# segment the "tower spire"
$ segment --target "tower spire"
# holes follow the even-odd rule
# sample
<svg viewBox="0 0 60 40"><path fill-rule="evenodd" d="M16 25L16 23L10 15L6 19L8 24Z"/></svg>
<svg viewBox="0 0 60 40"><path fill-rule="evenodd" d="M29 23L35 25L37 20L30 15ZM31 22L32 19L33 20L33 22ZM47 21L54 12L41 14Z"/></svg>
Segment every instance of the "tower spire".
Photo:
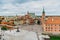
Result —
<svg viewBox="0 0 60 40"><path fill-rule="evenodd" d="M43 8L43 12L41 13L45 13L44 6Z"/></svg>
<svg viewBox="0 0 60 40"><path fill-rule="evenodd" d="M42 23L44 26L45 18L45 11L43 6L42 17Z"/></svg>

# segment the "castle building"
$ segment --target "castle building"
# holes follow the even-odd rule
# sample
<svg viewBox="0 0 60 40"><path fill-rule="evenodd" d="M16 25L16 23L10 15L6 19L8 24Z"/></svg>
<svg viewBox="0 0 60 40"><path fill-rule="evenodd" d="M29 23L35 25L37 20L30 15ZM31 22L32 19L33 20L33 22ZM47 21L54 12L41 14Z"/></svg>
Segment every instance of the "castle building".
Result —
<svg viewBox="0 0 60 40"><path fill-rule="evenodd" d="M43 7L42 18L41 19L44 32L47 33L60 33L60 16L45 16L45 12Z"/></svg>

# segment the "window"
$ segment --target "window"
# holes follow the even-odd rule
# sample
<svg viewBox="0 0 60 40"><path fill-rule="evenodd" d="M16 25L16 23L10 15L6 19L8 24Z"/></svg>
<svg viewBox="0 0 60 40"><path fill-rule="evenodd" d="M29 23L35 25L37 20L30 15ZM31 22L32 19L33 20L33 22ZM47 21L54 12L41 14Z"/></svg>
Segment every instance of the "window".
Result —
<svg viewBox="0 0 60 40"><path fill-rule="evenodd" d="M55 24L55 26L56 26L56 25Z"/></svg>
<svg viewBox="0 0 60 40"><path fill-rule="evenodd" d="M60 25L59 24L59 26L60 26Z"/></svg>
<svg viewBox="0 0 60 40"><path fill-rule="evenodd" d="M52 27L52 24L51 25Z"/></svg>
<svg viewBox="0 0 60 40"><path fill-rule="evenodd" d="M50 29L50 27L47 28Z"/></svg>
<svg viewBox="0 0 60 40"><path fill-rule="evenodd" d="M52 26L51 29L53 29Z"/></svg>
<svg viewBox="0 0 60 40"><path fill-rule="evenodd" d="M48 26L50 26L49 23Z"/></svg>
<svg viewBox="0 0 60 40"><path fill-rule="evenodd" d="M55 29L55 31L56 31L56 30Z"/></svg>
<svg viewBox="0 0 60 40"><path fill-rule="evenodd" d="M50 31L50 29L47 30Z"/></svg>
<svg viewBox="0 0 60 40"><path fill-rule="evenodd" d="M46 24L46 26L47 26L47 25Z"/></svg>
<svg viewBox="0 0 60 40"><path fill-rule="evenodd" d="M59 31L60 31L60 30L59 29Z"/></svg>
<svg viewBox="0 0 60 40"><path fill-rule="evenodd" d="M51 30L52 32L52 29Z"/></svg>
<svg viewBox="0 0 60 40"><path fill-rule="evenodd" d="M46 28L47 30L47 27Z"/></svg>
<svg viewBox="0 0 60 40"><path fill-rule="evenodd" d="M47 29L46 30L47 32Z"/></svg>

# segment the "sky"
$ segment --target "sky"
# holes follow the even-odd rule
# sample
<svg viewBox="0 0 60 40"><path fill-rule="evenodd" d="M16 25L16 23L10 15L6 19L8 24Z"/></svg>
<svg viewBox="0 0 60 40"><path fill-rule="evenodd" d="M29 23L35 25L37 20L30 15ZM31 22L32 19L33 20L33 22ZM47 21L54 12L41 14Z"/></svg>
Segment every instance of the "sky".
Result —
<svg viewBox="0 0 60 40"><path fill-rule="evenodd" d="M46 15L60 15L60 0L0 0L0 16L10 16L21 15L25 15L27 12L28 11L31 13L35 13L37 15L42 15L43 7L44 7Z"/></svg>

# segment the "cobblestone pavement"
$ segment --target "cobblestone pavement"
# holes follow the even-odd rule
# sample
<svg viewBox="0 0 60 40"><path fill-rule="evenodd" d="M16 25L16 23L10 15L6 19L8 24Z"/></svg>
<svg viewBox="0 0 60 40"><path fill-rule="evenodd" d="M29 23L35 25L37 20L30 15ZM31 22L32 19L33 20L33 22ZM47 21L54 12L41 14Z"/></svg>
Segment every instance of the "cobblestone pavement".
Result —
<svg viewBox="0 0 60 40"><path fill-rule="evenodd" d="M44 31L43 30L41 25L34 24L36 25L19 25L18 27L21 29L31 31L38 32L36 33L40 34Z"/></svg>

